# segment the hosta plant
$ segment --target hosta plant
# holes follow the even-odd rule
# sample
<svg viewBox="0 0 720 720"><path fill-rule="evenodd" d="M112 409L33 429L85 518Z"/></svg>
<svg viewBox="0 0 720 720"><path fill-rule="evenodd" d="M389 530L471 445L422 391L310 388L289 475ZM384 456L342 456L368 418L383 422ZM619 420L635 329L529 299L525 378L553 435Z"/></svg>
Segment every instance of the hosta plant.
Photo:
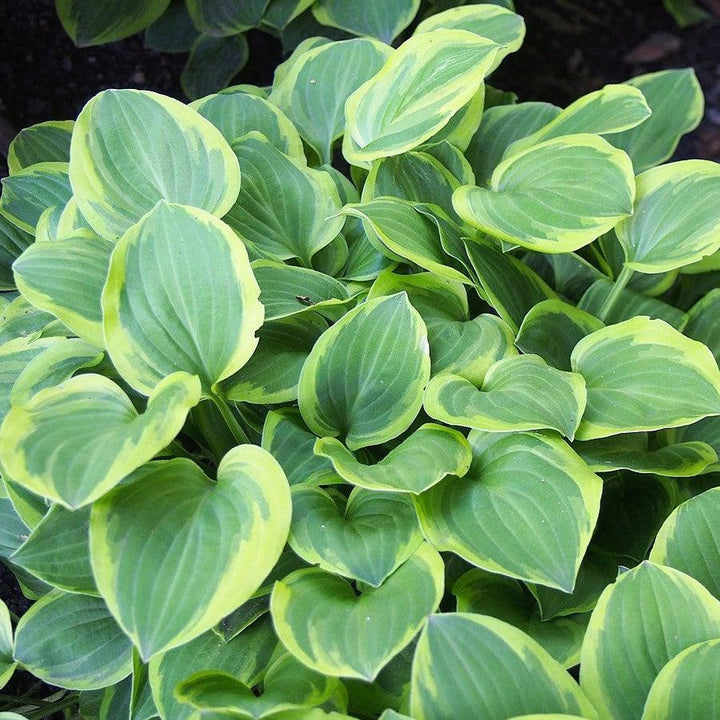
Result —
<svg viewBox="0 0 720 720"><path fill-rule="evenodd" d="M13 141L0 204L2 315L0 346L1 556L34 604L17 623L0 605L0 677L6 682L17 668L67 692L58 702L89 720L358 719L470 720L551 719L617 720L708 719L720 702L720 493L718 477L720 442L720 165L700 160L667 163L680 137L698 124L704 102L692 71L671 70L604 87L565 107L516 100L484 80L523 41L523 19L495 5L470 5L430 16L396 49L373 38L306 42L278 69L270 92L245 86L185 104L150 92L111 89L93 97L74 122L48 122L25 130Z"/></svg>

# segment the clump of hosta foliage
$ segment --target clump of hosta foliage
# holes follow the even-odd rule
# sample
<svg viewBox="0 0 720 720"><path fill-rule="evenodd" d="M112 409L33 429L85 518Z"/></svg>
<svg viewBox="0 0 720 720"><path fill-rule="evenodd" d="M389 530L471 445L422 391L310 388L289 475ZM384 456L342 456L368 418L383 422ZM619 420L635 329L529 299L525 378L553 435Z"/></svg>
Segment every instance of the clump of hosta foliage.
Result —
<svg viewBox="0 0 720 720"><path fill-rule="evenodd" d="M0 329L2 557L35 603L14 628L5 612L0 637L1 678L19 667L69 692L62 701L90 720L330 719L505 720L521 716L615 720L708 719L720 702L720 496L717 453L720 449L720 165L700 160L665 164L681 136L698 124L704 103L692 71L672 70L605 87L562 109L495 90L483 81L523 40L522 18L494 5L474 5L431 16L397 50L374 39L308 40L277 71L272 88L237 87L187 105L153 93L127 90L101 92L72 123L48 123L27 129L14 141L0 205L4 315Z"/></svg>

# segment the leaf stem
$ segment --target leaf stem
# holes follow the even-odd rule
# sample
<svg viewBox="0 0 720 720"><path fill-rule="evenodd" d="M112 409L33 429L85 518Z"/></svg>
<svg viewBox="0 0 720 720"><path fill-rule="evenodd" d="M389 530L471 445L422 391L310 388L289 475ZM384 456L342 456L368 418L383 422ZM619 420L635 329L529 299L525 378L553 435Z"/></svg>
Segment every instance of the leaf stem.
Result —
<svg viewBox="0 0 720 720"><path fill-rule="evenodd" d="M79 699L79 695L76 693L72 693L58 701L47 705L39 709L26 714L27 720L43 720L56 712L70 707L78 703ZM26 704L32 704L30 701Z"/></svg>
<svg viewBox="0 0 720 720"><path fill-rule="evenodd" d="M598 315L599 319L605 322L610 312L614 307L622 292L625 288L632 277L634 271L625 265L624 266L615 281L611 291L601 306Z"/></svg>
<svg viewBox="0 0 720 720"><path fill-rule="evenodd" d="M239 444L248 444L249 440L246 434L230 407L227 401L219 395L212 393L211 397L236 441Z"/></svg>

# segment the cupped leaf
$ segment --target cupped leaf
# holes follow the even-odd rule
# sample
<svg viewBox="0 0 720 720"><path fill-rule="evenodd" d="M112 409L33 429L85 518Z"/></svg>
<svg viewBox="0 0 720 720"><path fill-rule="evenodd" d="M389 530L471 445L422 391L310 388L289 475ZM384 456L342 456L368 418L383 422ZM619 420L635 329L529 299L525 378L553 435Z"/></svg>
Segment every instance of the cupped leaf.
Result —
<svg viewBox="0 0 720 720"><path fill-rule="evenodd" d="M70 592L98 595L90 563L88 539L90 508L84 508L74 511L69 511L60 505L55 503L20 548L12 555L12 562L20 566L35 576L57 588Z"/></svg>
<svg viewBox="0 0 720 720"><path fill-rule="evenodd" d="M301 485L293 489L293 518L289 540L290 545L297 554L309 563L316 565L327 571L377 587L416 551L423 539L412 502L407 496L355 488L345 502L316 487Z"/></svg>
<svg viewBox="0 0 720 720"><path fill-rule="evenodd" d="M70 179L79 210L98 234L106 240L115 241L161 200L196 207L218 216L224 215L233 205L241 185L237 159L221 134L211 123L180 102L151 92L127 89L102 91L86 105L78 117L71 146Z"/></svg>
<svg viewBox="0 0 720 720"><path fill-rule="evenodd" d="M148 673L154 701L162 720L190 720L193 714L193 708L178 701L173 690L180 682L191 674L206 671L226 672L251 687L261 680L278 643L269 614L255 622L232 639L226 640L216 630L209 630L193 640L179 647L158 655L150 660Z"/></svg>
<svg viewBox="0 0 720 720"><path fill-rule="evenodd" d="M581 133L588 133L602 135L621 132L639 125L648 119L652 113L641 90L629 84L610 84L579 99L566 108L547 124L533 133L515 142L506 152L506 158L541 142L554 138Z"/></svg>
<svg viewBox="0 0 720 720"><path fill-rule="evenodd" d="M288 72L280 77L276 74L270 101L275 104L288 116L323 163L331 163L333 144L346 131L345 104L348 97L379 71L392 53L391 48L370 38L358 38L349 40L324 44L301 54L291 66ZM373 11L374 6L363 6L361 11L363 15Z"/></svg>
<svg viewBox="0 0 720 720"><path fill-rule="evenodd" d="M300 375L299 406L303 417L309 428L319 436L342 437L347 447L353 450L391 440L408 428L418 413L422 403L422 391L430 376L430 360L425 326L419 314L410 304L405 293L367 301L347 314L320 337L307 360Z"/></svg>
<svg viewBox="0 0 720 720"><path fill-rule="evenodd" d="M34 235L36 226L41 215L47 208L55 206L63 207L70 199L73 192L70 185L67 162L42 162L21 170L11 176L2 179L2 194L0 198L0 212L21 230Z"/></svg>
<svg viewBox="0 0 720 720"><path fill-rule="evenodd" d="M258 342L255 332L262 324L263 308L258 299L259 293L243 244L225 224L202 210L161 202L124 236L113 253L102 299L106 345L115 366L126 381L145 395L164 377L180 368L200 377L205 394L215 383L232 375L250 358Z"/></svg>
<svg viewBox="0 0 720 720"><path fill-rule="evenodd" d="M93 2L93 0L55 0L56 9L64 29L78 47L84 47L109 43L128 37L144 29L163 14L171 0L121 0L110 4Z"/></svg>
<svg viewBox="0 0 720 720"><path fill-rule="evenodd" d="M563 440L555 436L533 433L487 434L474 431L469 438L473 451L473 463L464 478L447 478L417 498L417 511L425 535L435 547L455 553L483 569L570 592L573 588L580 564L594 530L599 511L602 482Z"/></svg>
<svg viewBox="0 0 720 720"><path fill-rule="evenodd" d="M22 130L17 134L10 144L7 155L7 163L10 174L16 174L21 170L37 163L50 162L69 162L70 144L74 122L69 121L49 121L33 125Z"/></svg>
<svg viewBox="0 0 720 720"><path fill-rule="evenodd" d="M334 438L320 438L315 444L315 454L329 459L339 476L353 485L374 490L418 494L433 486L448 475L463 476L469 468L472 460L471 450L463 435L456 430L432 423L428 423L421 426L377 463L370 465L359 462L347 448Z"/></svg>
<svg viewBox="0 0 720 720"><path fill-rule="evenodd" d="M648 473L672 477L692 477L700 474L709 466L717 461L717 453L708 443L693 441L674 444L653 449L649 447L647 433L627 433L605 438L576 443L574 448L594 472L602 473L623 469L639 473Z"/></svg>
<svg viewBox="0 0 720 720"><path fill-rule="evenodd" d="M192 99L197 99L225 88L246 64L249 56L249 46L243 34L224 37L215 37L208 35L201 35L193 42L188 59L180 77L181 86L185 94Z"/></svg>
<svg viewBox="0 0 720 720"><path fill-rule="evenodd" d="M195 638L221 620L251 596L277 562L289 530L291 506L289 487L281 467L264 449L245 444L230 451L219 464L217 484L209 480L197 464L182 458L148 464L133 477L134 482L109 494L93 505L90 530L91 561L98 588L121 626L133 640L144 660Z"/></svg>
<svg viewBox="0 0 720 720"><path fill-rule="evenodd" d="M702 344L687 338L663 321L639 317L597 331L578 342L571 359L573 370L585 378L587 389L587 407L577 434L579 440L588 440L623 433L658 429L685 425L706 416L720 414L720 372L710 351Z"/></svg>
<svg viewBox="0 0 720 720"><path fill-rule="evenodd" d="M353 677L372 681L383 667L412 640L429 614L437 608L443 593L443 563L441 557L429 544L424 544L378 588L364 588L359 596L347 581L315 567L297 571L276 582L271 599L271 610L278 635L285 646L308 667L330 676ZM402 604L396 601L402 596Z"/></svg>
<svg viewBox="0 0 720 720"><path fill-rule="evenodd" d="M254 132L234 142L232 146L243 169L243 183L237 200L224 219L243 240L253 256L278 260L296 258L306 267L310 267L312 256L332 241L342 229L345 220L337 214L341 208L340 199L334 182L328 173L310 168L277 150L265 137Z"/></svg>
<svg viewBox="0 0 720 720"><path fill-rule="evenodd" d="M581 686L597 710L600 720L635 720L641 716L649 692L659 672L674 657L691 645L720 636L720 603L696 580L676 570L644 561L640 566L620 576L616 582L605 590L592 614L583 646L581 660Z"/></svg>
<svg viewBox="0 0 720 720"><path fill-rule="evenodd" d="M625 253L626 267L644 273L657 273L670 271L700 260L720 249L720 212L716 205L716 198L720 196L720 166L714 162L699 160L689 160L668 164L647 171L636 177L637 193L634 214L619 224L615 230Z"/></svg>
<svg viewBox="0 0 720 720"><path fill-rule="evenodd" d="M263 98L244 92L226 92L212 95L197 101L193 105L194 109L218 128L226 140L230 143L253 131L260 132L281 152L301 161L305 158L301 139L294 125L280 109Z"/></svg>
<svg viewBox="0 0 720 720"><path fill-rule="evenodd" d="M350 303L351 299L345 286L339 281L320 272L311 269L301 268L274 261L258 260L252 264L253 273L260 288L260 301L265 308L265 321L274 321L295 315L338 310Z"/></svg>
<svg viewBox="0 0 720 720"><path fill-rule="evenodd" d="M317 21L324 25L338 28L359 36L370 36L389 44L394 40L396 36L412 22L420 6L420 0L386 0L385 2L359 5L353 0L316 0L312 6L312 11Z"/></svg>
<svg viewBox="0 0 720 720"><path fill-rule="evenodd" d="M720 599L720 527L718 520L720 516L720 488L712 488L686 501L677 507L666 520L658 532L649 558L654 562L672 567L683 572L701 582L716 598Z"/></svg>
<svg viewBox="0 0 720 720"><path fill-rule="evenodd" d="M415 34L424 33L439 29L457 29L466 30L493 41L500 46L491 69L497 68L506 56L520 49L525 36L525 24L521 16L498 4L480 3L467 6L456 7L431 15L422 21L415 30Z"/></svg>
<svg viewBox="0 0 720 720"><path fill-rule="evenodd" d="M331 463L325 458L315 455L313 450L317 437L308 430L296 408L282 408L267 413L262 435L262 447L272 454L282 467L290 485L302 484L323 485L337 482L338 478Z"/></svg>
<svg viewBox="0 0 720 720"><path fill-rule="evenodd" d="M642 720L660 720L673 717L682 717L688 720L705 720L716 715L720 706L720 686L716 681L720 668L720 640L715 639L702 642L685 649L664 666L653 683L643 709Z"/></svg>
<svg viewBox="0 0 720 720"><path fill-rule="evenodd" d="M543 359L535 355L510 356L490 366L480 390L463 377L447 374L436 375L428 384L423 402L424 410L432 417L445 423L494 432L533 430L547 428L556 430L570 439L574 437L584 412L586 399L585 382L579 374L561 371L546 364Z"/></svg>
<svg viewBox="0 0 720 720"><path fill-rule="evenodd" d="M632 213L635 188L632 165L626 154L614 148L606 141L596 135L578 134L548 140L511 156L499 164L493 172L489 189L465 185L454 192L453 201L455 209L464 221L499 239L541 252L558 253L571 252L590 243Z"/></svg>
<svg viewBox="0 0 720 720"><path fill-rule="evenodd" d="M81 337L100 347L104 347L103 321L101 299L110 264L110 257L114 248L112 243L96 238L84 237L79 234L53 242L39 242L28 247L13 265L15 281L22 294L37 307L53 314Z"/></svg>
<svg viewBox="0 0 720 720"><path fill-rule="evenodd" d="M540 302L532 308L525 317L519 329L515 343L524 353L537 354L548 364L563 371L571 370L570 357L575 346L582 338L603 327L603 323L592 315L570 304L558 299L553 299Z"/></svg>
<svg viewBox="0 0 720 720"><path fill-rule="evenodd" d="M566 671L534 640L522 631L503 621L484 615L464 613L448 613L429 617L418 644L413 665L410 701L410 713L421 720L455 720L459 718L481 717L485 720L505 720L513 716L531 713L567 713L594 719L595 713L591 704Z"/></svg>
<svg viewBox="0 0 720 720"><path fill-rule="evenodd" d="M110 614L102 599L80 594L68 594L54 589L35 603L22 617L16 630L14 657L22 666L47 683L71 689L88 690L105 687L121 680L132 672L132 645Z"/></svg>
<svg viewBox="0 0 720 720"><path fill-rule="evenodd" d="M584 634L589 618L589 613L564 616L546 621L542 619L536 599L516 580L475 568L462 575L451 589L457 600L457 612L476 613L497 618L521 630L532 638L566 669L578 665Z"/></svg>
<svg viewBox="0 0 720 720"><path fill-rule="evenodd" d="M200 386L196 377L180 372L167 376L151 393L145 413L139 414L125 393L115 383L101 375L87 374L72 378L59 385L41 390L22 405L12 408L0 428L0 453L5 468L14 481L34 492L72 509L87 505L106 493L125 477L152 458L173 440L183 426L188 412L200 400Z"/></svg>
<svg viewBox="0 0 720 720"><path fill-rule="evenodd" d="M381 157L399 154L413 148L431 137L446 124L457 111L470 101L492 66L498 47L495 43L463 30L437 30L410 38L392 55L380 72L364 84L349 97L346 105L347 129L342 151L350 163L363 163Z"/></svg>
<svg viewBox="0 0 720 720"><path fill-rule="evenodd" d="M704 115L704 99L702 89L692 68L665 70L636 77L624 83L640 89L652 111L652 115L640 125L617 134L608 136L608 140L615 146L625 151L630 156L637 174L669 159L677 147L681 137L697 127Z"/></svg>

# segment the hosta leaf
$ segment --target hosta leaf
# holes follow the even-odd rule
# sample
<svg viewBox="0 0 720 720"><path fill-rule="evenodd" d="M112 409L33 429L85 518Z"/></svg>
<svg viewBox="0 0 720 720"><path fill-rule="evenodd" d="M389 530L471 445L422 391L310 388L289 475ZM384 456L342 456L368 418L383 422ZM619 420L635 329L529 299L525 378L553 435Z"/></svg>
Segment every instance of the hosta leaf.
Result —
<svg viewBox="0 0 720 720"><path fill-rule="evenodd" d="M153 697L159 713L163 720L190 720L193 714L192 708L182 703L175 697L174 690L178 683L193 673L205 671L216 671L229 673L242 682L252 686L261 680L277 644L270 617L266 616L251 625L239 635L227 641L219 634L211 629L185 645L153 657L149 664L149 676Z"/></svg>
<svg viewBox="0 0 720 720"><path fill-rule="evenodd" d="M8 149L7 162L10 174L15 174L25 168L38 163L51 162L69 162L70 142L74 125L72 120L66 121L49 121L33 125L20 131L11 142Z"/></svg>
<svg viewBox="0 0 720 720"><path fill-rule="evenodd" d="M282 408L268 413L263 429L262 440L262 447L272 454L282 467L290 485L303 484L321 485L337 482L337 476L332 465L327 459L315 455L313 450L317 437L307 429L297 409L291 408Z"/></svg>
<svg viewBox="0 0 720 720"><path fill-rule="evenodd" d="M584 380L579 374L560 371L548 365L537 355L509 356L490 367L480 389L461 376L444 374L433 377L426 389L423 405L427 414L441 422L493 432L524 430L554 429L572 440L580 422L585 408L586 395Z"/></svg>
<svg viewBox="0 0 720 720"><path fill-rule="evenodd" d="M712 289L691 307L688 313L688 322L684 329L684 333L688 336L705 344L712 352L716 360L720 359L720 327L717 322L717 318L720 311L720 289Z"/></svg>
<svg viewBox="0 0 720 720"><path fill-rule="evenodd" d="M492 69L496 68L506 56L516 51L521 47L525 34L525 25L522 17L516 14L507 8L495 4L482 3L461 7L457 7L431 15L421 22L415 30L415 35L439 29L458 29L467 30L496 43L500 46L493 64Z"/></svg>
<svg viewBox="0 0 720 720"><path fill-rule="evenodd" d="M185 0L172 0L167 10L155 21L147 27L144 36L144 44L146 48L159 52L174 53L181 53L188 52L199 33L190 17ZM139 717L132 720L145 720Z"/></svg>
<svg viewBox="0 0 720 720"><path fill-rule="evenodd" d="M243 184L236 202L224 219L234 229L247 245L252 256L281 260L297 257L305 267L310 267L312 256L332 241L342 229L345 220L337 215L341 207L336 187L330 175L322 171L311 169L278 151L267 139L256 133L252 133L234 142L232 146L243 169Z"/></svg>
<svg viewBox="0 0 720 720"><path fill-rule="evenodd" d="M550 621L543 621L535 598L525 590L520 582L500 575L495 575L479 569L473 569L464 574L454 585L452 591L457 599L457 612L476 613L493 617L508 623L521 630L532 638L564 667L569 668L578 664L586 626L589 620L589 613L559 617Z"/></svg>
<svg viewBox="0 0 720 720"><path fill-rule="evenodd" d="M35 603L22 617L16 630L14 658L26 669L45 682L70 689L87 690L105 687L119 681L132 672L132 644L113 619L101 598L78 594L67 594L54 589Z"/></svg>
<svg viewBox="0 0 720 720"><path fill-rule="evenodd" d="M289 488L281 467L266 451L250 444L232 449L219 464L217 484L209 480L197 465L183 458L148 464L134 475L135 483L117 489L94 504L91 516L90 541L92 568L100 591L120 625L133 640L145 661L158 653L186 643L214 625L251 596L278 560L289 530L291 506Z"/></svg>
<svg viewBox="0 0 720 720"><path fill-rule="evenodd" d="M581 685L594 705L601 720L634 720L641 716L647 696L658 673L672 658L693 644L720 636L720 603L696 580L674 569L646 562L622 576L604 591L591 617L581 655Z"/></svg>
<svg viewBox="0 0 720 720"><path fill-rule="evenodd" d="M315 444L315 453L330 460L338 474L346 481L358 486L375 490L419 494L431 487L448 475L463 476L469 468L472 458L470 447L462 434L456 430L432 423L428 423L421 426L377 463L370 465L359 462L347 448L334 438L320 438Z"/></svg>
<svg viewBox="0 0 720 720"><path fill-rule="evenodd" d="M356 488L351 493L343 507L328 493L320 488L300 484L292 489L293 515L289 543L295 552L309 563L328 571L378 587L393 572L414 553L423 539L412 502L407 496Z"/></svg>
<svg viewBox="0 0 720 720"><path fill-rule="evenodd" d="M474 458L469 472L462 478L447 478L417 498L417 511L426 537L439 549L453 552L483 569L570 592L595 525L599 510L602 482L561 438L532 433L492 434L472 432L469 438Z"/></svg>
<svg viewBox="0 0 720 720"><path fill-rule="evenodd" d="M263 718L274 718L277 712L321 705L329 700L342 688L341 681L323 675L305 666L287 652L277 659L268 670L263 681L262 694L256 695L250 687L226 672L202 672L191 675L178 685L176 692L178 699L199 711L198 717L216 717L225 713L229 716L252 720Z"/></svg>
<svg viewBox="0 0 720 720"><path fill-rule="evenodd" d="M610 84L579 99L566 108L546 125L515 143L507 150L506 156L513 155L532 146L554 138L581 133L588 133L602 135L619 132L639 125L645 121L652 113L641 91L629 84Z"/></svg>
<svg viewBox="0 0 720 720"><path fill-rule="evenodd" d="M236 373L222 384L221 393L230 400L261 404L273 404L293 401L297 399L297 388L302 367L318 338L328 327L327 322L314 313L265 323L258 331L259 343L255 352L248 362Z"/></svg>
<svg viewBox="0 0 720 720"><path fill-rule="evenodd" d="M181 86L185 94L192 99L197 99L218 91L227 86L246 64L249 56L249 48L244 35L235 35L227 37L215 37L208 35L201 35L193 42L188 59L180 77Z"/></svg>
<svg viewBox="0 0 720 720"><path fill-rule="evenodd" d="M668 430L663 433L662 444L666 444L672 446L676 444L697 443L710 445L716 453L720 453L720 416L713 416L701 420L690 425ZM718 470L718 465L714 463L707 468L704 472L714 472Z"/></svg>
<svg viewBox="0 0 720 720"><path fill-rule="evenodd" d="M146 395L160 379L179 368L200 376L205 394L217 382L232 375L250 358L258 342L255 332L263 322L263 308L258 299L259 293L243 244L226 225L202 210L161 202L124 236L113 253L107 282L103 294L105 340L113 363L125 380Z"/></svg>
<svg viewBox="0 0 720 720"><path fill-rule="evenodd" d="M673 477L690 477L701 474L708 466L717 461L717 454L711 446L703 442L685 442L652 449L648 448L648 437L646 433L628 433L600 439L577 443L574 448L590 467L594 471L600 473L624 469L639 473L652 473L658 475Z"/></svg>
<svg viewBox="0 0 720 720"><path fill-rule="evenodd" d="M424 544L378 588L364 588L359 596L347 581L317 568L299 570L276 583L271 600L271 610L278 635L285 646L308 667L328 675L373 680L390 659L403 649L418 632L426 617L437 608L443 593L443 565L441 557L429 544ZM397 602L398 597L404 598L402 603Z"/></svg>
<svg viewBox="0 0 720 720"><path fill-rule="evenodd" d="M397 198L387 197L376 199L356 205L348 205L343 210L343 214L360 218L368 237L378 249L393 260L404 262L410 261L442 277L469 283L469 279L460 271L451 266L448 256L443 252L437 228L428 218L416 210L411 203Z"/></svg>
<svg viewBox="0 0 720 720"><path fill-rule="evenodd" d="M678 654L664 666L653 683L643 710L642 720L660 720L673 717L682 717L688 720L704 720L717 714L717 710L720 705L720 687L716 681L720 668L720 640L708 640L692 646Z"/></svg>
<svg viewBox="0 0 720 720"><path fill-rule="evenodd" d="M337 280L315 270L296 267L273 261L257 260L252 265L253 273L260 288L260 301L265 308L265 322L287 318L294 315L336 310L349 303L351 299L345 286Z"/></svg>
<svg viewBox="0 0 720 720"><path fill-rule="evenodd" d="M68 162L42 162L21 170L15 174L2 180L2 194L0 198L0 212L21 230L34 235L36 226L43 211L52 206L64 206L72 195L68 173Z"/></svg>
<svg viewBox="0 0 720 720"><path fill-rule="evenodd" d="M491 68L498 45L464 30L438 30L409 38L390 58L380 72L363 85L348 98L346 109L348 127L343 146L343 152L348 162L356 164L407 151L427 140L443 127L457 111L470 101Z"/></svg>
<svg viewBox="0 0 720 720"><path fill-rule="evenodd" d="M62 590L92 595L98 595L90 564L88 538L90 508L84 508L72 512L55 503L20 548L12 557L13 562L44 581Z"/></svg>
<svg viewBox="0 0 720 720"><path fill-rule="evenodd" d="M74 377L59 385L41 390L22 405L12 408L0 428L0 453L5 468L13 480L30 490L70 508L78 508L99 498L125 477L152 458L173 440L184 424L187 413L199 401L200 389L198 379L182 372L170 375L155 387L148 401L147 411L140 415L120 387L103 376L91 374Z"/></svg>
<svg viewBox="0 0 720 720"><path fill-rule="evenodd" d="M341 437L349 449L353 450L391 440L408 428L418 413L422 403L422 391L430 376L430 362L425 324L404 293L368 301L351 311L322 335L315 345L302 370L299 389L299 405L303 418L311 430L320 436Z"/></svg>
<svg viewBox="0 0 720 720"><path fill-rule="evenodd" d="M624 217L631 214L635 190L632 166L628 157L598 136L582 134L559 137L546 141L511 156L499 164L493 172L489 189L466 185L456 190L453 199L455 209L463 220L497 238L534 250L553 253L573 251L588 244L613 227Z"/></svg>
<svg viewBox="0 0 720 720"><path fill-rule="evenodd" d="M313 0L270 0L263 18L263 24L267 25L276 30L282 31L297 17L312 5Z"/></svg>
<svg viewBox="0 0 720 720"><path fill-rule="evenodd" d="M455 159L453 163L453 173L460 177L455 166L459 163L463 165L464 172L471 174L471 169L461 151L466 149L473 135L477 130L480 124L485 100L485 85L481 84L473 96L446 124L424 143L423 148L436 157L442 153L430 152L429 148L434 148L441 144L447 144L455 148ZM474 176L463 181L474 183ZM448 160L446 152L444 160Z"/></svg>
<svg viewBox="0 0 720 720"><path fill-rule="evenodd" d="M53 242L39 242L28 247L13 265L14 275L18 288L33 305L53 314L81 337L100 347L104 347L103 320L101 302L102 292L110 265L110 257L114 247L112 243L96 238L88 238L78 235Z"/></svg>
<svg viewBox="0 0 720 720"><path fill-rule="evenodd" d="M222 216L233 206L240 186L240 174L236 157L222 135L212 124L178 101L151 92L135 90L107 90L97 95L84 107L77 120L71 147L70 178L79 210L98 234L106 240L115 241L161 200L188 205Z"/></svg>
<svg viewBox="0 0 720 720"><path fill-rule="evenodd" d="M659 71L628 80L625 84L638 88L643 94L653 114L640 125L608 137L611 143L626 152L632 160L637 174L670 158L676 148L681 137L696 128L702 119L704 111L704 100L702 90L692 68Z"/></svg>
<svg viewBox="0 0 720 720"><path fill-rule="evenodd" d="M503 105L487 108L483 113L481 125L471 140L465 154L476 177L476 184L481 186L489 183L494 170L501 162L507 148L515 142L544 126L561 112L560 108L548 103L536 102L528 102L515 105Z"/></svg>
<svg viewBox="0 0 720 720"><path fill-rule="evenodd" d="M312 6L313 15L321 24L339 28L358 36L371 36L389 44L394 40L396 36L412 22L420 6L420 0L386 0L385 2L359 5L353 0L316 0Z"/></svg>
<svg viewBox="0 0 720 720"><path fill-rule="evenodd" d="M16 665L13 659L13 650L14 646L13 633L10 615L6 604L0 599L0 689L4 687L13 675Z"/></svg>
<svg viewBox="0 0 720 720"><path fill-rule="evenodd" d="M252 131L259 131L281 152L303 162L305 158L301 139L295 127L285 114L273 104L264 99L245 92L218 93L193 103L195 110L218 128L226 140L231 143Z"/></svg>
<svg viewBox="0 0 720 720"><path fill-rule="evenodd" d="M579 440L588 440L622 433L673 427L687 424L706 416L720 414L720 373L711 352L701 343L688 339L663 321L639 317L596 331L579 342L572 353L572 368L585 378L587 389L587 407L577 434Z"/></svg>
<svg viewBox="0 0 720 720"><path fill-rule="evenodd" d="M717 163L700 160L691 160L668 164L646 171L637 177L637 194L634 214L620 223L616 229L618 239L624 248L627 268L644 273L666 272L687 265L715 252L720 248L720 212L716 205L716 198L720 196L720 168Z"/></svg>
<svg viewBox="0 0 720 720"><path fill-rule="evenodd" d="M0 318L0 345L4 344L11 340L20 338L31 340L37 338L65 337L71 332L50 314L32 306L23 296L19 296L6 305Z"/></svg>
<svg viewBox="0 0 720 720"><path fill-rule="evenodd" d="M94 2L93 0L55 0L56 10L66 32L78 47L82 47L105 44L128 37L144 29L159 17L170 4L170 0L120 0L111 4Z"/></svg>
<svg viewBox="0 0 720 720"><path fill-rule="evenodd" d="M448 613L430 617L418 643L413 664L410 705L413 716L422 720L455 720L459 718L481 717L485 720L504 720L515 715L533 713L574 713L590 718L595 717L592 705L563 668L535 641L520 630L500 620L483 615L464 613Z"/></svg>
<svg viewBox="0 0 720 720"><path fill-rule="evenodd" d="M245 0L241 3L224 0L187 0L188 10L197 28L209 35L220 36L235 35L259 24L270 0Z"/></svg>
<svg viewBox="0 0 720 720"><path fill-rule="evenodd" d="M720 488L713 488L690 499L678 506L666 520L657 535L650 557L651 561L678 569L699 581L716 597L720 599L720 554L718 550L720 539L718 520L720 516Z"/></svg>
<svg viewBox="0 0 720 720"><path fill-rule="evenodd" d="M7 291L16 289L12 268L12 264L33 241L32 235L18 227L6 217L0 213L0 291Z"/></svg>
<svg viewBox="0 0 720 720"><path fill-rule="evenodd" d="M525 317L519 330L515 343L524 353L537 354L550 365L564 371L572 370L570 359L573 348L583 337L603 327L603 323L592 315L570 304L558 299L541 301L531 309Z"/></svg>
<svg viewBox="0 0 720 720"><path fill-rule="evenodd" d="M345 105L347 98L380 70L393 51L390 47L369 38L359 38L322 45L301 53L288 72L280 78L276 75L270 99L289 117L323 163L331 163L333 143L345 132ZM363 15L373 11L373 6L365 6L360 10Z"/></svg>

